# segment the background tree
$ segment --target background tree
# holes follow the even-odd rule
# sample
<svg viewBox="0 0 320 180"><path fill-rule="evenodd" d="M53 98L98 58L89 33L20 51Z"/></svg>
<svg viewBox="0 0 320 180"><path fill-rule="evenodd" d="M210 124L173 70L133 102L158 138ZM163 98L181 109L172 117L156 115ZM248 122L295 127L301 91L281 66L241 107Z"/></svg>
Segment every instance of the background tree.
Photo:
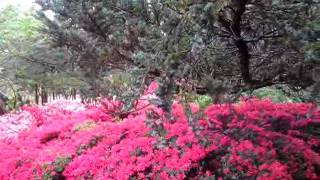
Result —
<svg viewBox="0 0 320 180"><path fill-rule="evenodd" d="M157 80L160 85L158 95L163 100L157 103L168 108L175 91L210 95L215 102L235 101L240 94L249 93L263 87L275 87L293 96L302 94L309 99L316 99L319 85L315 75L319 65L319 4L315 1L297 1L245 0L241 1L225 0L208 1L140 0L89 1L73 0L36 0L42 8L36 14L32 11L20 14L13 6L3 10L0 19L1 32L0 55L3 76L14 84L14 89L20 92L33 93L37 102L45 103L49 96L55 97L61 95L74 97L77 93L85 97L112 96L131 99L139 94L150 81ZM49 18L46 12L52 12L55 18Z"/></svg>
<svg viewBox="0 0 320 180"><path fill-rule="evenodd" d="M159 95L166 99L176 84L185 89L189 87L199 93L209 93L215 96L221 91L234 96L238 95L242 92L272 85L284 85L292 91L300 91L311 87L315 82L312 78L312 70L320 65L317 46L319 31L318 27L319 5L316 1L268 1L244 0L238 1L228 0L206 1L141 0L137 1L124 0L120 1L83 1L73 0L69 1L61 0L52 1L46 0L37 0L43 9L38 13L46 26L45 32L49 37L54 46L66 48L72 55L78 57L67 63L74 63L82 74L89 82L96 95L106 93L107 88L103 86L104 78L115 72L125 72L131 74L132 70L140 73L139 79L153 79L158 77L161 85ZM49 19L42 13L49 10L55 13L55 20Z"/></svg>
<svg viewBox="0 0 320 180"><path fill-rule="evenodd" d="M77 88L84 84L77 76L73 75L69 67L63 64L68 57L67 52L62 48L57 48L51 49L50 47L48 37L39 31L43 26L43 24L35 18L35 11L20 12L15 6L9 6L1 10L0 23L0 63L2 81L1 79L1 89L7 94L12 97L10 108L14 109L17 105L17 96L21 94L25 98L32 98L37 103L43 103L47 102L49 97L53 98L60 94L62 95L76 87Z"/></svg>

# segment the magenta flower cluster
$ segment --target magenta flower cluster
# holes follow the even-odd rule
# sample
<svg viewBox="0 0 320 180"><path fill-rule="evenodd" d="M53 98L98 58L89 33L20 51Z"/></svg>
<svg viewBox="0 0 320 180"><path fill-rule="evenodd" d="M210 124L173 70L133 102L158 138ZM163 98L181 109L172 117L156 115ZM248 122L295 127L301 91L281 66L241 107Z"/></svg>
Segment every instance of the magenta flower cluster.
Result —
<svg viewBox="0 0 320 180"><path fill-rule="evenodd" d="M122 103L117 101L105 100L98 105L92 105L77 111L67 110L62 107L42 108L35 106L24 108L24 112L32 113L34 120L29 128L20 132L18 138L11 138L0 141L0 179L7 180L15 179L19 180L32 179L96 179L100 180L115 179L226 179L258 179L262 180L320 179L320 111L313 104L293 103L275 104L268 100L251 99L242 101L238 104L222 104L212 105L203 111L195 104L183 104L175 102L172 107L172 111L169 116L157 107L150 105L144 97L136 103L135 109L125 116L118 116Z"/></svg>

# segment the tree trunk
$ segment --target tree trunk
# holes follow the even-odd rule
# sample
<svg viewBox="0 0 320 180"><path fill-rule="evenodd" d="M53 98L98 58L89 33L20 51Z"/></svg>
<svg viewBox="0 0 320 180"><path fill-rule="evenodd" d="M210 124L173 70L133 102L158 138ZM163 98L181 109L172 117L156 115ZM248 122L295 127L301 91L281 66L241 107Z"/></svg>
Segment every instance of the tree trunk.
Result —
<svg viewBox="0 0 320 180"><path fill-rule="evenodd" d="M246 0L240 0L242 1L237 1L232 5L236 7L231 7L233 13L231 17L231 22L222 12L219 17L219 21L224 28L230 33L233 39L233 41L238 50L239 64L242 78L245 83L245 84L249 84L252 82L249 65L250 65L250 56L247 44L243 39L241 35L241 26L242 16L244 13L246 9L246 4L249 2Z"/></svg>
<svg viewBox="0 0 320 180"><path fill-rule="evenodd" d="M43 105L48 102L48 93L47 93L45 88L42 86L41 89L41 101L42 105Z"/></svg>
<svg viewBox="0 0 320 180"><path fill-rule="evenodd" d="M250 57L247 44L246 43L242 38L241 35L241 26L242 16L246 9L247 0L241 0L243 1L238 1L236 4L236 9L234 12L234 16L231 25L231 30L235 37L234 36L234 41L235 45L238 49L240 65L240 69L241 73L243 79L246 84L251 82L250 70L249 66L250 62Z"/></svg>
<svg viewBox="0 0 320 180"><path fill-rule="evenodd" d="M35 86L35 103L38 104L39 104L39 87L37 83Z"/></svg>
<svg viewBox="0 0 320 180"><path fill-rule="evenodd" d="M71 93L72 99L75 100L76 98L76 89L74 88L72 88Z"/></svg>
<svg viewBox="0 0 320 180"><path fill-rule="evenodd" d="M0 115L2 115L6 113L7 112L6 109L6 104L3 99L0 99Z"/></svg>
<svg viewBox="0 0 320 180"><path fill-rule="evenodd" d="M241 75L243 79L243 81L247 84L251 82L250 69L249 67L250 63L250 56L246 42L241 39L239 40L234 40L234 42L237 48L238 48L239 56L238 55L239 59Z"/></svg>

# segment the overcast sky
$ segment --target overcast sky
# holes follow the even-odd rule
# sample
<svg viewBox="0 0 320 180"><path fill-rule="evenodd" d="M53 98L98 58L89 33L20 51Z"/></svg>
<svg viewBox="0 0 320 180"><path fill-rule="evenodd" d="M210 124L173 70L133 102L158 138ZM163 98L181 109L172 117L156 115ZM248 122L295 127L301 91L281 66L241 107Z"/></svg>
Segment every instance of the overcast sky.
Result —
<svg viewBox="0 0 320 180"><path fill-rule="evenodd" d="M35 3L33 2L36 0L0 0L0 9L1 9L7 6L7 5L11 5L18 6L21 11L29 10L30 8L35 7L35 9L37 9L41 7ZM52 11L49 10L44 12L47 17L52 20L54 19L54 15Z"/></svg>
<svg viewBox="0 0 320 180"><path fill-rule="evenodd" d="M31 8L34 3L33 4L34 0L0 0L0 8L2 8L10 4L13 5L17 5L19 6L21 10L26 10Z"/></svg>

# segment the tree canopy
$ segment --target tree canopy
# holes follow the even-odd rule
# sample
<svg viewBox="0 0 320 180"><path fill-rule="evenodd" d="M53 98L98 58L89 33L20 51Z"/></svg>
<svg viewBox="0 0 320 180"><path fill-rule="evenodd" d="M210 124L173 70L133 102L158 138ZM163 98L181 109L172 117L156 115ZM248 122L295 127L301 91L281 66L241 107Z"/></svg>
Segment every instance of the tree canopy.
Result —
<svg viewBox="0 0 320 180"><path fill-rule="evenodd" d="M191 92L199 94L209 94L215 102L235 101L243 92L251 92L257 89L270 86L282 89L288 93L302 93L315 98L320 85L317 75L319 70L320 59L319 52L319 2L314 0L287 1L277 0L217 0L213 1L197 0L185 0L181 1L169 0L92 0L88 1L70 0L36 0L41 7L36 14L37 20L24 18L22 23L13 23L13 26L7 25L17 20L16 12L9 9L5 10L5 16L3 36L18 53L24 53L22 60L32 67L41 66L26 74L26 67L20 65L19 77L32 77L28 74L41 74L40 80L35 77L29 78L38 82L33 83L45 87L56 83L56 80L50 81L54 77L70 77L72 83L59 84L67 88L74 87L83 95L92 97L116 95L118 97L134 97L148 84L156 79L160 84L158 95L165 101L161 104L168 104L167 100L173 96L173 92ZM22 35L13 36L10 40L10 32L18 24ZM51 12L55 18L49 18L46 13ZM73 77L79 83L74 83ZM25 43L32 44L27 47ZM17 42L14 38L21 39Z"/></svg>
<svg viewBox="0 0 320 180"><path fill-rule="evenodd" d="M38 12L46 27L44 32L49 36L52 44L57 47L64 47L77 58L67 63L74 63L84 73L84 77L90 80L92 88L103 94L103 78L116 71L131 73L131 71L140 71L140 79L158 79L162 84L161 95L166 96L170 93L174 85L179 84L180 88L190 88L195 91L216 94L222 91L232 94L268 86L284 84L296 91L312 87L317 80L312 74L319 65L319 19L319 3L315 1L260 1L250 0L238 1L228 0L206 1L141 0L137 1L124 0L114 1L95 1L61 0L57 1L37 0L43 9ZM50 20L42 13L49 10L54 12L55 20Z"/></svg>
<svg viewBox="0 0 320 180"><path fill-rule="evenodd" d="M44 26L44 24L36 18L36 12L32 10L24 12L20 12L18 8L13 6L8 6L2 10L0 18L0 51L1 85L1 89L10 96L13 96L13 108L16 106L15 101L19 94L28 95L35 92L35 102L39 102L39 96L42 96L42 101L46 103L47 93L52 92L60 93L66 89L77 87L78 88L83 82L71 74L66 72L62 67L64 61L66 60L63 48L50 48L50 42L47 36L40 31Z"/></svg>

